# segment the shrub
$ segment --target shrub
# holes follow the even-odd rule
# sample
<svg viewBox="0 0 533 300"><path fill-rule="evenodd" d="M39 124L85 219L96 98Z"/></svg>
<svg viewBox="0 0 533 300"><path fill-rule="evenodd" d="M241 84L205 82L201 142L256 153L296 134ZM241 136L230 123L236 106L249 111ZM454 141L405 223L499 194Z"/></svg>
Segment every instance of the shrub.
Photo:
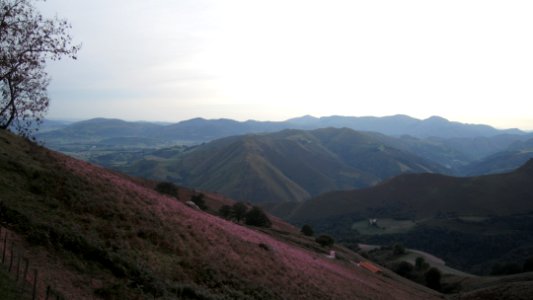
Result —
<svg viewBox="0 0 533 300"><path fill-rule="evenodd" d="M322 247L326 247L331 246L334 244L334 239L331 237L327 235L319 235L321 236L317 237L315 241L321 245Z"/></svg>
<svg viewBox="0 0 533 300"><path fill-rule="evenodd" d="M223 205L219 210L219 215L224 218L227 219L231 219L232 217L232 207L228 205Z"/></svg>
<svg viewBox="0 0 533 300"><path fill-rule="evenodd" d="M260 243L258 244L261 249L268 251L270 251L270 247L266 244L262 243Z"/></svg>
<svg viewBox="0 0 533 300"><path fill-rule="evenodd" d="M523 272L532 272L533 270L533 257L530 257L524 262L523 267Z"/></svg>
<svg viewBox="0 0 533 300"><path fill-rule="evenodd" d="M413 265L405 261L402 261L394 267L394 272L403 277L409 278L412 276L412 272L414 268Z"/></svg>
<svg viewBox="0 0 533 300"><path fill-rule="evenodd" d="M302 233L307 236L313 236L314 234L313 230L311 226L307 224L306 224L304 225L303 225L301 229L301 233Z"/></svg>
<svg viewBox="0 0 533 300"><path fill-rule="evenodd" d="M516 274L522 272L522 269L518 264L514 263L510 263L502 264L496 263L493 267L491 271L491 275L507 275Z"/></svg>
<svg viewBox="0 0 533 300"><path fill-rule="evenodd" d="M427 286L432 289L436 290L440 290L441 286L441 272L436 268L432 267L424 274L426 285Z"/></svg>
<svg viewBox="0 0 533 300"><path fill-rule="evenodd" d="M157 184L155 190L162 194L168 195L173 197L178 198L178 192L179 190L177 186L170 182L161 182Z"/></svg>
<svg viewBox="0 0 533 300"><path fill-rule="evenodd" d="M403 245L399 244L395 244L393 247L393 254L396 255L401 255L405 254L405 249Z"/></svg>
<svg viewBox="0 0 533 300"><path fill-rule="evenodd" d="M427 263L423 257L420 256L416 258L415 263L415 268L418 270L425 270L429 268L429 264Z"/></svg>
<svg viewBox="0 0 533 300"><path fill-rule="evenodd" d="M247 212L247 208L245 204L241 202L236 202L232 207L232 214L236 221L239 222L244 218Z"/></svg>
<svg viewBox="0 0 533 300"><path fill-rule="evenodd" d="M201 210L206 210L207 208L207 207L204 200L204 194L203 193L192 195L190 200L196 204Z"/></svg>
<svg viewBox="0 0 533 300"><path fill-rule="evenodd" d="M266 214L265 214L261 208L254 206L245 216L245 224L253 226L262 227L271 227L272 224L270 220Z"/></svg>

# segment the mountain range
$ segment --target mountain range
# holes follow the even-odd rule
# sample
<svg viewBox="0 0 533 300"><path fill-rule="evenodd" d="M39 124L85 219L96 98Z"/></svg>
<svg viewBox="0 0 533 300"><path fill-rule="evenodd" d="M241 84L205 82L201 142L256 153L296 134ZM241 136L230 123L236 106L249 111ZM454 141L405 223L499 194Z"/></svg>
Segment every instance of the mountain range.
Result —
<svg viewBox="0 0 533 300"><path fill-rule="evenodd" d="M526 133L517 129L499 130L486 125L465 124L457 122L452 122L440 117L433 117L423 120L416 119L405 115L398 115L386 117L354 117L334 116L317 118L309 116L300 117L278 122L266 121L255 121L251 120L242 122L228 119L220 119L208 120L201 118L192 119L173 124L167 124L143 122L128 122L116 119L106 119L100 118L68 124L64 123L64 127L58 126L62 123L48 122L56 126L56 130L48 129L36 136L47 143L54 144L63 140L74 141L89 141L94 142L115 137L129 137L148 138L185 143L201 143L224 137L251 133L274 132L286 129L293 129L310 130L329 127L341 128L345 127L359 131L372 131L394 136L408 135L420 138L432 137L447 138L456 138L489 137L505 134L512 135L522 135Z"/></svg>

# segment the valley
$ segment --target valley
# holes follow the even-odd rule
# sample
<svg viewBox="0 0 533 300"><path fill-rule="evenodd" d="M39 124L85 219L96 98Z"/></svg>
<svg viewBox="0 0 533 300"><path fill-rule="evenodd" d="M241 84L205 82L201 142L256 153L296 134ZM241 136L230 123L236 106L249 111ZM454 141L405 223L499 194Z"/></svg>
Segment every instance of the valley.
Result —
<svg viewBox="0 0 533 300"><path fill-rule="evenodd" d="M289 298L305 295L320 299L336 299L355 292L347 282L359 281L358 293L373 298L392 297L382 292L403 287L398 299L441 297L403 278L425 285L424 274L431 268L437 269L442 278L439 291L461 299L478 299L487 289L497 293L506 285L520 285L529 282L527 275L504 275L501 280L487 280L485 276L517 264L524 264L533 254L533 192L530 187L532 165L530 159L531 135L524 133L494 131L495 135L472 137L431 136L409 136L405 135L391 136L376 132L354 130L349 128L290 129L232 135L240 123L225 120L209 125L210 121L200 119L187 122L189 137L172 140L164 136L166 124L130 123L118 120L97 119L84 122L59 125L39 136L45 145L85 162L78 161L7 135L3 136L3 173L14 178L15 189L9 189L10 180L3 176L3 222L23 237L37 239L24 247L43 247L73 268L68 271L110 283L79 290L71 282L66 290L82 298L95 293L105 297L164 296L178 293L183 298L220 299L277 298L291 290ZM219 210L235 201L261 206L271 214L272 228L252 228L220 219ZM282 285L271 272L258 272L266 262L280 265L272 270L296 280L298 272L314 273L325 268L336 286L346 286L333 293L322 281L309 290L302 290L297 281ZM310 224L315 232L331 235L336 242L333 248L324 248L298 231L303 224ZM385 267L386 279L352 269L366 257ZM179 185L178 200L154 194L154 187L159 181ZM207 205L205 212L196 211L185 205L200 190ZM419 256L429 263L427 268L402 273L398 268L407 264L414 266ZM393 244L409 247L405 255L391 254ZM224 264L214 263L213 258L229 248ZM217 138L196 133L215 128L213 133L232 136ZM303 118L294 123L303 128L315 119ZM259 260L253 257L258 248L268 254ZM336 252L334 264L326 258L332 249ZM359 247L364 244L383 245L372 250ZM433 119L432 124L460 125ZM257 282L248 281L249 273L259 277ZM11 202L10 194L25 201ZM222 130L224 124L231 124L236 128ZM124 285L123 276L134 282ZM109 171L88 163L92 163L114 170ZM531 293L526 288L516 295ZM239 267L227 271L231 263ZM308 286L314 275L304 280ZM133 249L142 249L143 257ZM445 259L445 264L432 255Z"/></svg>
<svg viewBox="0 0 533 300"><path fill-rule="evenodd" d="M168 181L224 194L236 199L261 203L303 201L325 192L343 189L370 187L391 177L405 173L429 172L460 176L494 173L513 170L533 156L533 149L528 142L533 136L517 130L497 130L487 126L462 124L435 117L425 120L418 120L402 115L381 118L351 117L298 118L280 122L270 122L194 119L170 125L141 122L128 122L112 119L96 119L74 123L55 130L47 130L37 136L46 146L72 156L135 176ZM395 132L390 131L391 124L395 124ZM327 126L331 128L314 129Z"/></svg>

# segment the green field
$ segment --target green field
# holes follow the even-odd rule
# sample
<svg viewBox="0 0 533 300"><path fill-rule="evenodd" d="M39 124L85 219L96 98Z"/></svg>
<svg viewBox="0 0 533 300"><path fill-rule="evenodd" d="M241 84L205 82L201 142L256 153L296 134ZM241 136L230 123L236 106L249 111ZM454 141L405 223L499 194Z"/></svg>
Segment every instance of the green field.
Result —
<svg viewBox="0 0 533 300"><path fill-rule="evenodd" d="M394 234L403 233L407 232L416 226L416 222L409 220L383 219L378 219L376 225L370 225L368 220L362 220L354 223L351 227L352 230L357 230L360 234L369 235Z"/></svg>

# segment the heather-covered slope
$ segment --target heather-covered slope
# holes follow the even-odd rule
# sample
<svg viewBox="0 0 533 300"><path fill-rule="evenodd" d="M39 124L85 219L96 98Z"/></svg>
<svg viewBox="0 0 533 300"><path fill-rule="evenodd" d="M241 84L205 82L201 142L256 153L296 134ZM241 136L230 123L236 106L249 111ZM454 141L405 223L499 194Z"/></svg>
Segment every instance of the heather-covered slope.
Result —
<svg viewBox="0 0 533 300"><path fill-rule="evenodd" d="M151 157L123 169L126 173L153 178L174 181L178 183L224 194L236 199L257 202L277 202L302 201L325 192L334 190L370 186L393 176L404 173L437 172L445 170L439 164L428 161L407 151L403 151L390 146L398 140L375 133L357 132L346 128L340 129L328 128L311 131L287 130L270 134L238 136L217 140L170 159Z"/></svg>
<svg viewBox="0 0 533 300"><path fill-rule="evenodd" d="M91 299L97 297L112 299L140 299L144 298L181 299L433 299L436 295L424 288L404 282L391 275L376 275L355 266L352 262L360 257L340 248L335 249L344 254L342 259L329 260L313 242L278 224L273 230L260 230L246 227L188 207L180 201L159 194L145 184L42 148L0 130L0 221L23 239L20 245L40 263L42 279L53 283L68 299Z"/></svg>

